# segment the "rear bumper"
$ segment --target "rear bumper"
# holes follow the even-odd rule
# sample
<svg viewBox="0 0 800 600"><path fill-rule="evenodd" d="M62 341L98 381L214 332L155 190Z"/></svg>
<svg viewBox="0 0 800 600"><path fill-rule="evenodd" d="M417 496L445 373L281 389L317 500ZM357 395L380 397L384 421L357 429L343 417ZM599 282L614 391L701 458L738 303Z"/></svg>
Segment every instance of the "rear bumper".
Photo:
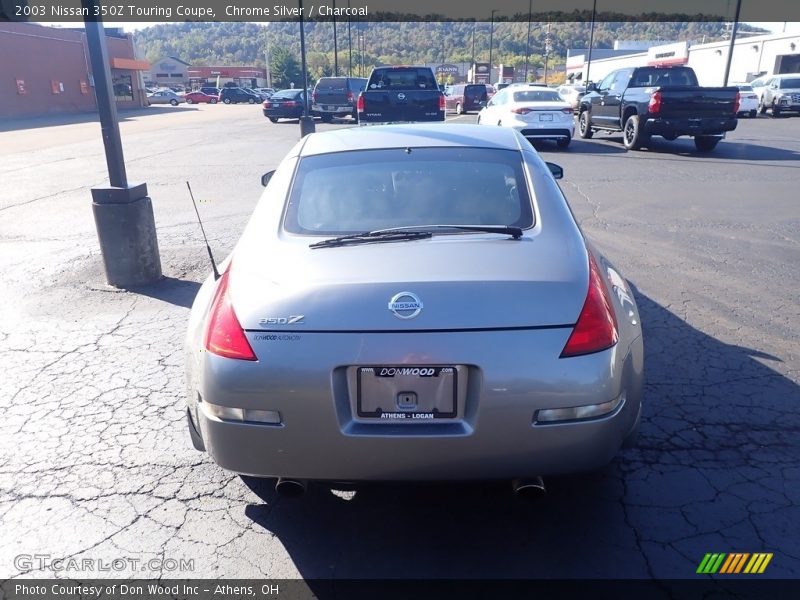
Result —
<svg viewBox="0 0 800 600"><path fill-rule="evenodd" d="M639 417L642 389L642 364L641 339L624 352L619 346L597 354L567 359L547 359L526 352L526 343L508 345L518 333L501 332L481 336L478 347L466 339L476 334L464 334L464 340L451 340L460 350L451 354L455 363L469 366L465 393L455 419L421 423L369 422L356 418L345 366L308 370L299 365L269 377L273 384L250 382L242 371L257 365L236 365L236 374L222 374L225 359L210 356L205 367L202 396L205 402L280 412L282 424L276 425L223 421L211 414L202 401L196 411L206 451L225 469L251 475L321 480L382 481L449 480L487 480L584 471L600 467L612 460ZM537 409L603 403L624 395L624 401L612 412L592 420L542 424L534 422ZM387 353L392 346L384 335L354 336L352 349L361 345L364 355L374 348L375 364L397 364ZM535 333L563 344L569 329ZM315 342L317 366L327 364L325 341ZM283 354L306 345L278 344ZM430 347L430 356L442 355Z"/></svg>
<svg viewBox="0 0 800 600"><path fill-rule="evenodd" d="M338 105L318 104L316 103L312 105L313 111L318 114L347 115L352 114L355 109L354 105Z"/></svg>
<svg viewBox="0 0 800 600"><path fill-rule="evenodd" d="M668 118L648 119L645 123L644 130L647 135L659 135L667 137L706 135L721 135L726 132L735 130L737 125L737 118L732 114L731 117L690 119L686 118Z"/></svg>
<svg viewBox="0 0 800 600"><path fill-rule="evenodd" d="M574 120L570 114L569 118L561 121L534 123L520 119L512 120L508 125L520 132L525 137L529 139L561 139L574 137Z"/></svg>

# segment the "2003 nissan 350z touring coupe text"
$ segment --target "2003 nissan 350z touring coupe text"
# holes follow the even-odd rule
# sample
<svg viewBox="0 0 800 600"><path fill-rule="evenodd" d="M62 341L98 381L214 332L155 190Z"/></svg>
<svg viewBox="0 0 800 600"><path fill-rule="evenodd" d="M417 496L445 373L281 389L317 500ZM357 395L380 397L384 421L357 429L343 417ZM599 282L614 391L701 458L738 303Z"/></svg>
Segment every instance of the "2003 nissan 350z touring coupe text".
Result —
<svg viewBox="0 0 800 600"><path fill-rule="evenodd" d="M191 312L187 341L188 426L195 447L208 452L221 467L246 475L283 478L299 485L309 481L515 480L596 469L608 463L638 429L643 385L643 342L637 306L626 280L581 232L555 179L564 171L542 160L526 139L512 129L450 124L410 124L356 128L312 134L299 141L275 170L262 178L267 188L233 253L201 287Z"/></svg>

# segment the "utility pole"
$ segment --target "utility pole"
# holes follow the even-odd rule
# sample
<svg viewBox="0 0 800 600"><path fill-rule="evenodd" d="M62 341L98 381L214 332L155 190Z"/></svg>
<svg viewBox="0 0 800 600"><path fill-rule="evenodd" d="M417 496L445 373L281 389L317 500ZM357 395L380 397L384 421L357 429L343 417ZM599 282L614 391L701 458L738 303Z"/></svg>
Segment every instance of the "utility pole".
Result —
<svg viewBox="0 0 800 600"><path fill-rule="evenodd" d="M162 277L160 259L151 200L148 196L146 183L130 184L128 180L124 160L104 29L100 17L85 17L84 22L96 97L110 185L92 188L92 208L108 285L124 288L154 283ZM81 0L82 7L88 15L95 15L99 9L99 0Z"/></svg>
<svg viewBox="0 0 800 600"><path fill-rule="evenodd" d="M735 42L738 29L741 5L741 0L737 0L737 3L734 21L728 53L724 76L723 86L727 86L734 47Z"/></svg>
<svg viewBox="0 0 800 600"><path fill-rule="evenodd" d="M590 80L589 74L590 72L592 52L593 42L593 38L595 22L596 14L596 4L597 0L593 0L593 5L591 23L590 36L590 40L588 52L588 56L586 74L586 79L585 84L587 84Z"/></svg>
<svg viewBox="0 0 800 600"><path fill-rule="evenodd" d="M497 9L493 9L491 12L490 42L489 47L489 83L492 84L492 74L493 66L492 61L493 41L494 19L495 13L499 11Z"/></svg>
<svg viewBox="0 0 800 600"><path fill-rule="evenodd" d="M334 11L333 20L334 51L334 76L339 76L338 59L338 52L337 33L336 10L336 4L335 0L333 0L333 7Z"/></svg>
<svg viewBox="0 0 800 600"><path fill-rule="evenodd" d="M271 77L270 60L270 51L269 42L267 42L265 53L266 75L267 87L270 88L272 87Z"/></svg>
<svg viewBox="0 0 800 600"><path fill-rule="evenodd" d="M476 22L473 22L472 35L472 54L471 63L472 79L471 83L475 83L475 40Z"/></svg>
<svg viewBox="0 0 800 600"><path fill-rule="evenodd" d="M545 61L544 68L544 81L545 85L547 84L548 70L548 63L549 55L552 50L550 22L548 21L546 33L545 38L545 50L544 57Z"/></svg>

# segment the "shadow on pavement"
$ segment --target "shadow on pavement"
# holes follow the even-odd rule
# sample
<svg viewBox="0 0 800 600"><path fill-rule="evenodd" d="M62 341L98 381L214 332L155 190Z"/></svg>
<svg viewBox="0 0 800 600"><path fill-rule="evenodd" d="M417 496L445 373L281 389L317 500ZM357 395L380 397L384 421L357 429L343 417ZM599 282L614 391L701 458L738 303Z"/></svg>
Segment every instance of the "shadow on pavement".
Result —
<svg viewBox="0 0 800 600"><path fill-rule="evenodd" d="M143 295L175 305L190 309L194 300L201 285L201 283L169 277L163 277L162 279L151 285L128 288L129 292Z"/></svg>
<svg viewBox="0 0 800 600"><path fill-rule="evenodd" d="M426 485L363 484L355 493L333 493L321 484L311 485L303 498L275 498L273 479L248 484L265 503L246 507L246 516L279 538L304 578L626 578L659 577L692 578L705 552L779 552L770 567L771 577L795 576L800 568L800 469L796 468L800 450L800 386L761 362L780 360L762 352L722 342L693 327L655 301L637 292L645 339L646 394L639 447L622 451L613 463L600 472L547 478L548 494L531 505L512 496L510 483ZM309 586L323 598L332 598L323 585L317 591L309 580Z"/></svg>
<svg viewBox="0 0 800 600"><path fill-rule="evenodd" d="M8 119L0 119L0 132L9 131L33 129L47 127L96 122L99 124L99 114L95 111L90 112L58 114ZM183 111L198 111L197 105L182 105L175 106L167 105L153 105L145 108L133 109L121 109L117 111L120 122L140 117L168 112Z"/></svg>

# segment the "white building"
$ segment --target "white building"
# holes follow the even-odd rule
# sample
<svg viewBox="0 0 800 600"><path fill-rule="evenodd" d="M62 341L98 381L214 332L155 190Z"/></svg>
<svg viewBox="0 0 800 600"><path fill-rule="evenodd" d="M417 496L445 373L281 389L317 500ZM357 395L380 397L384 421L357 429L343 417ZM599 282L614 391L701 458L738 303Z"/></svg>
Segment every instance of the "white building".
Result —
<svg viewBox="0 0 800 600"><path fill-rule="evenodd" d="M683 42L652 46L646 51L625 55L591 60L591 65L587 64L585 55L570 56L567 61L567 78L572 81L585 81L587 77L596 82L612 71L620 68L653 65L686 65L693 68L702 86L717 86L723 84L726 63L730 44L729 40L704 44L694 44ZM800 72L800 34L780 34L736 37L728 82L749 81L763 74L793 73Z"/></svg>

